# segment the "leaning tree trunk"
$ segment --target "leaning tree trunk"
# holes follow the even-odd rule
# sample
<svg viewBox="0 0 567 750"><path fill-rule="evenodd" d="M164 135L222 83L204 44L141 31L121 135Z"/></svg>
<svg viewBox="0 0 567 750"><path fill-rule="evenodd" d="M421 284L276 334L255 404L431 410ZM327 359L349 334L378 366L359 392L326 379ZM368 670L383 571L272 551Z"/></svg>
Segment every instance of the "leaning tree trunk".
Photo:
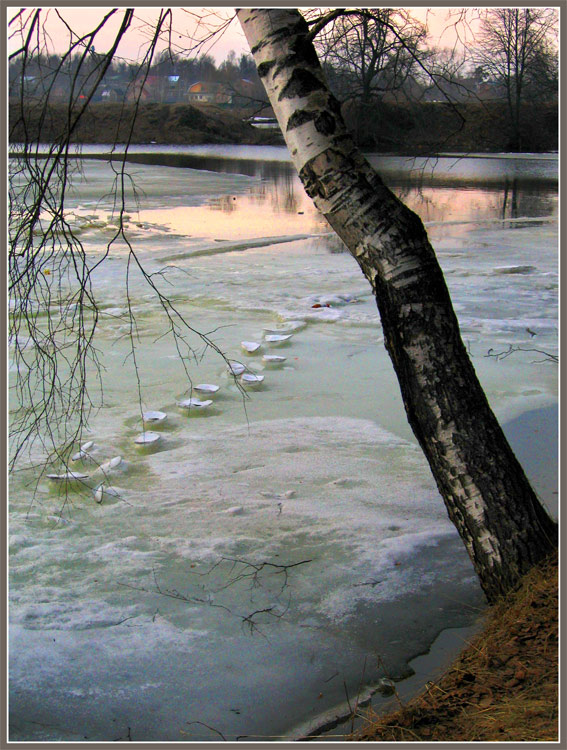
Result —
<svg viewBox="0 0 567 750"><path fill-rule="evenodd" d="M489 602L516 586L522 574L556 547L557 527L539 502L489 406L463 344L445 281L421 220L387 189L381 179L353 144L341 117L339 104L328 89L304 19L296 9L241 9L237 13L289 150L307 192L356 259L374 291L383 326L385 343L397 374L408 420L427 458L449 514L465 544Z"/></svg>

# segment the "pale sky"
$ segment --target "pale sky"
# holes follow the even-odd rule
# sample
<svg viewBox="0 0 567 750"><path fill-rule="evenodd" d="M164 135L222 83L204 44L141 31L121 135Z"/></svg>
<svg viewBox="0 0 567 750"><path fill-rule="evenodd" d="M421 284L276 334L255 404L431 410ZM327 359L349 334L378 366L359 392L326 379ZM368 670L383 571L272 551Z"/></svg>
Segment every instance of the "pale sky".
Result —
<svg viewBox="0 0 567 750"><path fill-rule="evenodd" d="M221 7L205 9L189 7L171 7L173 21L171 37L172 47L179 51L193 47L195 38L202 39L220 22L216 16L227 19L234 14L234 7ZM47 19L46 28L55 51L60 52L68 47L69 31L58 17L58 12L76 33L85 33L96 27L110 8L100 7L55 7L43 9ZM147 48L149 32L158 16L159 8L140 7L135 10L135 21L119 47L118 54L129 59L139 59ZM442 47L451 47L459 41L455 30L447 19L450 11L457 11L461 8L440 8L408 7L412 15L423 22L427 23L433 42ZM223 34L204 44L199 50L212 55L218 63L225 59L230 50L234 49L237 55L248 51L247 43L236 19L230 25ZM123 16L124 8L120 9L97 36L94 45L97 52L105 52L111 45ZM197 15L202 15L203 9L210 14L201 20L198 30L196 21ZM8 8L8 19L12 18L20 8ZM18 40L11 40L9 47L14 50ZM168 43L164 40L160 48L164 48Z"/></svg>

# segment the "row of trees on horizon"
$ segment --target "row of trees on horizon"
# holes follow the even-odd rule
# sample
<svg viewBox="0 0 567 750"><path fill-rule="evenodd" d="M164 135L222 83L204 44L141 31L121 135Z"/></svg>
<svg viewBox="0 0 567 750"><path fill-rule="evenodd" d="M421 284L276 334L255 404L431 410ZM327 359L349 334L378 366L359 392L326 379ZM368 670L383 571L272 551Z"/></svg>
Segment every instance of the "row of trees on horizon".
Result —
<svg viewBox="0 0 567 750"><path fill-rule="evenodd" d="M426 26L403 8L337 10L334 22L317 29L322 9L313 9L304 13L313 30L313 39L331 89L342 104L360 142L374 119L379 104L451 103L499 101L506 104L512 133L511 147L520 150L521 113L524 103L558 102L558 14L555 8L482 8L477 32L470 43L452 49L437 47L430 42ZM209 104L245 111L249 114L268 114L266 95L251 55L232 52L219 65L211 55L194 48L185 52L169 49L139 63L114 57L100 77L101 66L108 57L85 43L63 54L50 54L45 44L35 46L25 55L14 55L9 65L9 92L11 102L76 103L88 97L92 101L116 101ZM469 21L464 10L454 24L465 28Z"/></svg>

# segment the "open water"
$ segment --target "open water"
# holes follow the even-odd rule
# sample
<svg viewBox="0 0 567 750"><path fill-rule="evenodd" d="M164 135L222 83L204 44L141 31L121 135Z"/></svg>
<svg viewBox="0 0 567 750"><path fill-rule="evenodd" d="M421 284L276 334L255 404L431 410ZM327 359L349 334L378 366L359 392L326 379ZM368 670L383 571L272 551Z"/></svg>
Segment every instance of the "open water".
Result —
<svg viewBox="0 0 567 750"><path fill-rule="evenodd" d="M10 732L12 740L173 741L298 738L325 713L341 713L347 698L373 690L382 676L399 680L409 674L407 660L426 651L441 630L470 624L484 604L472 567L447 516L425 461L407 425L391 365L385 352L376 306L364 277L305 196L283 148L136 147L127 168L138 188L139 205L128 197L126 234L140 262L193 328L208 335L221 352L265 379L244 393L218 352L185 330L183 341L173 339L155 293L133 264L127 243L113 242L108 258L93 274L94 289L102 314L96 341L103 366L104 400L79 443L94 440L90 455L69 467L88 474L84 482L55 484L36 468L24 467L10 481ZM421 159L370 156L388 183L423 218L438 253L473 362L495 412L504 423L541 409L553 423L557 401L557 366L541 353L557 354L558 241L556 155ZM83 176L76 179L67 210L92 264L102 257L117 225L109 192L114 175L99 147L84 147ZM557 513L553 439L527 467L541 498ZM142 410L167 412L167 420L150 428L161 436L153 448L133 443L142 430ZM202 382L221 386L207 409L189 411L178 406ZM293 337L277 345L266 340L266 329L292 326ZM129 305L137 322L136 370L131 353ZM101 480L116 491L97 503L93 493ZM260 342L257 354L244 354L241 341ZM100 464L121 455L119 466L101 472ZM263 354L286 356L281 364L265 364ZM32 448L28 461L41 460L39 448Z"/></svg>

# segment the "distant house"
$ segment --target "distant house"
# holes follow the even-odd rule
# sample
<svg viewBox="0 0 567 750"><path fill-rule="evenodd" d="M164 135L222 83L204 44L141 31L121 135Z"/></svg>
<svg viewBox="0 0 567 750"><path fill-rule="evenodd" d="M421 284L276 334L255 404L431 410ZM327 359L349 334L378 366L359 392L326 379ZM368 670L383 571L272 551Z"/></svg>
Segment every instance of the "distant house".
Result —
<svg viewBox="0 0 567 750"><path fill-rule="evenodd" d="M183 100L183 84L180 76L175 74L165 75L150 74L145 78L141 75L128 85L126 96L127 101L174 103Z"/></svg>
<svg viewBox="0 0 567 750"><path fill-rule="evenodd" d="M172 73L162 78L162 101L172 103L183 101L185 93L184 83L180 75Z"/></svg>
<svg viewBox="0 0 567 750"><path fill-rule="evenodd" d="M478 88L478 97L484 101L493 100L501 100L506 98L506 86L500 82L494 81L481 82Z"/></svg>
<svg viewBox="0 0 567 750"><path fill-rule="evenodd" d="M263 92L257 90L257 86L251 81L241 77L232 84L232 106L236 108L242 108L244 109L253 105L257 105L259 99L263 98Z"/></svg>
<svg viewBox="0 0 567 750"><path fill-rule="evenodd" d="M109 102L120 102L126 99L127 94L130 82L123 77L116 75L106 76L105 78L98 88L93 99L94 101Z"/></svg>
<svg viewBox="0 0 567 750"><path fill-rule="evenodd" d="M137 78L129 83L126 92L125 98L127 102L136 102L159 101L161 98L159 94L160 85L159 77L154 75L150 75L145 78L140 74Z"/></svg>
<svg viewBox="0 0 567 750"><path fill-rule="evenodd" d="M122 92L113 87L109 87L103 89L100 95L100 100L106 102L116 102L121 100L123 96Z"/></svg>
<svg viewBox="0 0 567 750"><path fill-rule="evenodd" d="M206 82L200 81L192 84L187 91L187 100L192 103L212 104L221 105L232 105L233 93L225 84L216 82Z"/></svg>

